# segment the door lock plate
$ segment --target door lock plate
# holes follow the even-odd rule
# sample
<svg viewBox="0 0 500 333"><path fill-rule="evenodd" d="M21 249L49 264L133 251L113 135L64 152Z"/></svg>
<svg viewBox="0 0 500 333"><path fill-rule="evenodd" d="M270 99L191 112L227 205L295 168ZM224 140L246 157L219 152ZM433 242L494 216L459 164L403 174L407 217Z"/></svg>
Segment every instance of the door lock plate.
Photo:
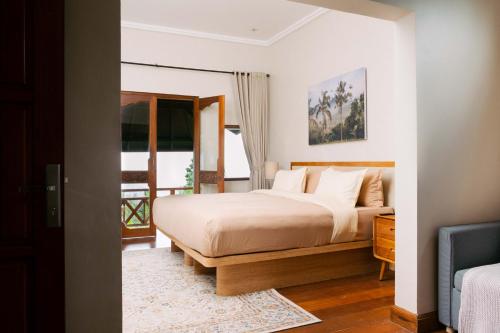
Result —
<svg viewBox="0 0 500 333"><path fill-rule="evenodd" d="M61 206L60 169L60 164L48 164L46 167L46 223L47 227L52 228L57 228L61 227Z"/></svg>

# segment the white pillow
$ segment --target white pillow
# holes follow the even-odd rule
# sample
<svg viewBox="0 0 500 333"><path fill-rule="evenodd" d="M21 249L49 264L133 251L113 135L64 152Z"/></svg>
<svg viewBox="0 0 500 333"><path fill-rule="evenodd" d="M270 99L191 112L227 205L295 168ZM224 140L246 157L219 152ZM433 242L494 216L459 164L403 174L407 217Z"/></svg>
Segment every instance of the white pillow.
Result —
<svg viewBox="0 0 500 333"><path fill-rule="evenodd" d="M355 207L363 180L367 169L356 170L352 171L340 171L329 168L322 172L318 185L314 194L317 195L327 195L325 196L333 195L350 207Z"/></svg>
<svg viewBox="0 0 500 333"><path fill-rule="evenodd" d="M307 168L302 168L295 170L280 170L276 173L272 189L275 190L291 192L296 193L304 193L306 181L306 174Z"/></svg>

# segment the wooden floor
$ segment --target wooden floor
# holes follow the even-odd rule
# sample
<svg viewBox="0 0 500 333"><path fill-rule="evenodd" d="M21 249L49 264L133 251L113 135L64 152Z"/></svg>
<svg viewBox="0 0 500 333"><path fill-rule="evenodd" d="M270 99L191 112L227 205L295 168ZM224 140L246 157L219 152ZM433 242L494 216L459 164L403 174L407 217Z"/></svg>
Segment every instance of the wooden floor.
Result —
<svg viewBox="0 0 500 333"><path fill-rule="evenodd" d="M341 279L295 287L291 287L277 290L284 296L322 320L321 323L290 330L286 332L300 333L305 332L326 332L410 332L390 321L390 309L394 301L394 278L388 274L388 279L380 283L377 273L373 275Z"/></svg>
<svg viewBox="0 0 500 333"><path fill-rule="evenodd" d="M301 286L278 289L280 293L304 309L310 312L322 320L320 323L285 331L292 333L330 333L339 332L346 333L361 332L380 333L399 332L404 333L411 332L390 321L390 308L394 303L394 278L393 273L389 272L385 281L378 281L378 274L358 277L334 280ZM122 247L124 251L162 247L170 247L169 239L160 233L158 238L147 241L125 241Z"/></svg>

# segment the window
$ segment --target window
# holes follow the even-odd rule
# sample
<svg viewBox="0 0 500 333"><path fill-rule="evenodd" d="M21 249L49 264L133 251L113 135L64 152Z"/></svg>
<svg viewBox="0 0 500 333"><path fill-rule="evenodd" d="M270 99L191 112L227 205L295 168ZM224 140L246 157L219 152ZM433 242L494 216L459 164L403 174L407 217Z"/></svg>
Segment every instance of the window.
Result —
<svg viewBox="0 0 500 333"><path fill-rule="evenodd" d="M193 152L193 101L157 99L157 152ZM122 118L122 152L132 153L149 152L149 131L150 127L149 120L149 101L140 101L140 102L128 104L122 108L121 116Z"/></svg>
<svg viewBox="0 0 500 333"><path fill-rule="evenodd" d="M250 175L250 171L247 158L245 152L240 129L238 125L225 125L225 161L224 159L225 166L225 180L248 180Z"/></svg>

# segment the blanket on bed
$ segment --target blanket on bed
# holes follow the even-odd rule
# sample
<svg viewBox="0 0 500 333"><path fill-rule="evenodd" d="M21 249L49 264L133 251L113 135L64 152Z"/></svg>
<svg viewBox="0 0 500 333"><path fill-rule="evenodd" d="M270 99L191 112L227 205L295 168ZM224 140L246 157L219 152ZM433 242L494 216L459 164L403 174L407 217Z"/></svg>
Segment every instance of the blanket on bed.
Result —
<svg viewBox="0 0 500 333"><path fill-rule="evenodd" d="M330 243L337 243L353 241L357 232L358 220L358 215L355 208L347 206L340 200L333 195L317 195L306 193L294 193L272 190L256 190L251 193L259 193L268 195L277 196L299 201L306 202L321 206L327 209L331 212L332 216L333 231L331 237Z"/></svg>
<svg viewBox="0 0 500 333"><path fill-rule="evenodd" d="M353 241L356 236L358 215L356 209L343 206L333 198L319 197L309 194L293 194L269 190L263 190L247 193L202 194L185 196L172 196L157 198L153 205L154 222L159 229L176 240L208 257L217 257L238 254L320 246L333 243Z"/></svg>
<svg viewBox="0 0 500 333"><path fill-rule="evenodd" d="M459 333L489 333L500 332L500 264L494 264L473 268L466 272L463 281L461 295L461 302L459 318Z"/></svg>

